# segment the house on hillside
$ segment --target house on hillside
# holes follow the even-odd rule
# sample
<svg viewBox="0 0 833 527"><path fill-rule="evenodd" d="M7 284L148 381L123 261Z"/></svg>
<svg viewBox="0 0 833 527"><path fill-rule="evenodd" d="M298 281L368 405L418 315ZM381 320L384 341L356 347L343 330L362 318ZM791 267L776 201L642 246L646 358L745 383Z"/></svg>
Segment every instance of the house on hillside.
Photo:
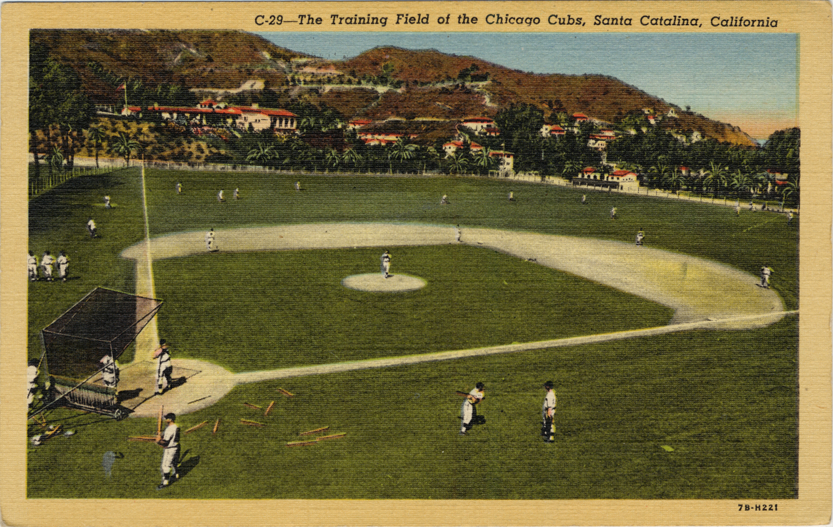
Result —
<svg viewBox="0 0 833 527"><path fill-rule="evenodd" d="M373 123L371 120L363 119L355 119L348 122L348 130L356 130L367 126Z"/></svg>
<svg viewBox="0 0 833 527"><path fill-rule="evenodd" d="M443 149L446 154L446 157L450 157L454 155L458 150L464 147L464 141L452 141L444 144ZM469 146L470 151L474 152L482 150L482 146L477 143L472 142Z"/></svg>
<svg viewBox="0 0 833 527"><path fill-rule="evenodd" d="M606 189L621 190L631 192L636 191L639 185L637 173L627 170L616 170L608 174L602 173L593 167L585 167L572 181L573 186L583 186Z"/></svg>
<svg viewBox="0 0 833 527"><path fill-rule="evenodd" d="M572 117L575 123L578 124L583 123L588 121L588 116L582 113L573 113Z"/></svg>
<svg viewBox="0 0 833 527"><path fill-rule="evenodd" d="M563 137L566 133L564 129L560 126L555 124L543 123L541 130L541 137Z"/></svg>
<svg viewBox="0 0 833 527"><path fill-rule="evenodd" d="M239 110L240 114L235 121L237 128L246 129L250 128L254 131L273 130L277 133L295 133L297 130L297 116L289 111L280 109L269 109L261 108L256 104L250 107L234 107L233 109Z"/></svg>
<svg viewBox="0 0 833 527"><path fill-rule="evenodd" d="M394 144L401 139L415 139L419 135L400 132L376 130L372 130L370 131L360 131L358 134L358 138L368 145L373 146L385 146Z"/></svg>
<svg viewBox="0 0 833 527"><path fill-rule="evenodd" d="M677 118L678 116L674 108L670 108L666 113L666 116L670 118Z"/></svg>
<svg viewBox="0 0 833 527"><path fill-rule="evenodd" d="M142 111L141 107L137 106L123 106L121 113L122 116L130 117L131 116L137 117L141 117Z"/></svg>
<svg viewBox="0 0 833 527"><path fill-rule="evenodd" d="M651 125L656 125L656 119L654 115L653 114L650 114L646 115L646 118Z"/></svg>
<svg viewBox="0 0 833 527"><path fill-rule="evenodd" d="M461 125L471 129L478 135L485 135L488 128L497 131L494 120L487 117L467 117L461 121Z"/></svg>
<svg viewBox="0 0 833 527"><path fill-rule="evenodd" d="M498 170L501 176L509 176L514 174L514 154L507 151L492 151L488 153L490 157L498 159Z"/></svg>
<svg viewBox="0 0 833 527"><path fill-rule="evenodd" d="M197 108L208 109L212 109L216 107L217 106L217 102L212 99L206 99L198 104Z"/></svg>

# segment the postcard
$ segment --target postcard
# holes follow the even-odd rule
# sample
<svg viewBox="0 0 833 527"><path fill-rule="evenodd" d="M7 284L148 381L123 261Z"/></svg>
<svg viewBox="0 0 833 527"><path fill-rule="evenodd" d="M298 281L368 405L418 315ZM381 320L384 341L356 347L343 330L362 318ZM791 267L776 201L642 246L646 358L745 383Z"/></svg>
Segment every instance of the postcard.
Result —
<svg viewBox="0 0 833 527"><path fill-rule="evenodd" d="M2 6L1 344L2 520L13 526L302 525L813 525L831 519L831 6L825 2L474 2L186 2L6 3Z"/></svg>

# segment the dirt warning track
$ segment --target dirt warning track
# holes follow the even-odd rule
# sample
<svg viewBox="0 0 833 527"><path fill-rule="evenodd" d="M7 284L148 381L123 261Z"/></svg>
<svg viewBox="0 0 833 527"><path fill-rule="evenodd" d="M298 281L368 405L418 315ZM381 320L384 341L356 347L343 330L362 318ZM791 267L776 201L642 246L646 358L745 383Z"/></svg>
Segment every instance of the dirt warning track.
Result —
<svg viewBox="0 0 833 527"><path fill-rule="evenodd" d="M223 387L223 393L210 398L214 403L236 384L271 379L410 364L415 363L564 346L592 342L651 335L699 328L722 329L746 329L770 325L786 315L781 299L774 290L759 288L757 277L722 264L696 257L621 242L492 229L463 228L460 243L454 227L411 224L367 224L339 223L271 226L214 231L220 252L234 252L371 247L392 248L399 246L448 245L463 244L495 250L597 282L656 302L674 309L676 314L666 327L504 346L338 364L236 374L213 371L213 382ZM149 295L147 253L155 260L205 254L204 231L177 233L151 239L149 251L143 242L123 250L122 256L136 261L137 295ZM167 406L181 406L180 413L196 410L200 405L186 403L197 398L186 392L190 382L164 395L159 400ZM137 341L137 356L143 357L155 347L157 336L145 331ZM133 415L143 415L142 407L156 405L140 405ZM369 271L376 263L368 262Z"/></svg>

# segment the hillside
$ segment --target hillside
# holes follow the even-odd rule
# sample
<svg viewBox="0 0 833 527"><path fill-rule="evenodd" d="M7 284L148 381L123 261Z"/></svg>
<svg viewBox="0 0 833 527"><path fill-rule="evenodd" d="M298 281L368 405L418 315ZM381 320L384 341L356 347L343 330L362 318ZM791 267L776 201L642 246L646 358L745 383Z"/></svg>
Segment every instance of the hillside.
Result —
<svg viewBox="0 0 833 527"><path fill-rule="evenodd" d="M49 30L31 31L31 43L43 46L52 57L73 68L80 76L83 88L95 103L119 103L117 88L124 77L153 88L163 84L183 86L198 96L220 99L245 90L255 95L265 89L276 90L277 100L296 99L337 109L346 119L425 118L451 120L473 115L494 115L509 105L528 104L542 109L547 117L556 111L568 115L579 112L601 121L616 123L628 115L640 115L645 107L662 117L673 109L678 116L660 122L662 128L698 132L703 136L744 146L757 146L754 140L739 129L681 109L614 78L598 75L534 74L511 69L472 57L445 54L434 50L416 51L393 47L374 48L346 61L326 61L277 46L256 35L235 31Z"/></svg>

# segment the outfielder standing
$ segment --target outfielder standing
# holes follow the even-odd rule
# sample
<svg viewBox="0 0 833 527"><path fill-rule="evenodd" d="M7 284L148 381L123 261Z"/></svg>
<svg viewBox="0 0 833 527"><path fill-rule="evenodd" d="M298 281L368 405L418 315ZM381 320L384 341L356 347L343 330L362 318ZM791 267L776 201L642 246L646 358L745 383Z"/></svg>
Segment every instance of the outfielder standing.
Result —
<svg viewBox="0 0 833 527"><path fill-rule="evenodd" d="M153 358L158 358L157 379L157 389L156 393L160 395L162 394L171 387L172 363L168 345L165 339L161 339L159 348L153 352Z"/></svg>
<svg viewBox="0 0 833 527"><path fill-rule="evenodd" d="M386 279L390 277L389 270L390 270L391 256L388 250L386 250L381 257L381 271L384 278Z"/></svg>
<svg viewBox="0 0 833 527"><path fill-rule="evenodd" d="M180 450L180 432L179 428L175 423L176 417L174 413L169 413L164 416L167 425L163 433L156 436L156 443L163 447L164 451L161 465L162 477L162 482L156 489L161 490L169 486L172 476L175 480L179 480L179 475L176 470L179 460Z"/></svg>
<svg viewBox="0 0 833 527"><path fill-rule="evenodd" d="M475 387L467 396L461 407L461 415L462 421L460 434L465 435L471 424L475 411L475 406L485 398L485 386L482 382L478 382Z"/></svg>
<svg viewBox="0 0 833 527"><path fill-rule="evenodd" d="M543 385L547 392L542 407L542 434L544 441L550 443L554 442L554 435L555 431L554 418L557 400L552 381L548 381Z"/></svg>
<svg viewBox="0 0 833 527"><path fill-rule="evenodd" d="M37 258L32 251L28 251L28 256L27 263L29 280L34 281L38 281L38 262Z"/></svg>
<svg viewBox="0 0 833 527"><path fill-rule="evenodd" d="M768 264L764 264L760 271L761 275L761 287L768 289L770 282L770 277L772 273L772 269L768 267Z"/></svg>
<svg viewBox="0 0 833 527"><path fill-rule="evenodd" d="M637 232L636 237L636 244L637 246L641 246L643 245L644 235L644 231L641 229Z"/></svg>

